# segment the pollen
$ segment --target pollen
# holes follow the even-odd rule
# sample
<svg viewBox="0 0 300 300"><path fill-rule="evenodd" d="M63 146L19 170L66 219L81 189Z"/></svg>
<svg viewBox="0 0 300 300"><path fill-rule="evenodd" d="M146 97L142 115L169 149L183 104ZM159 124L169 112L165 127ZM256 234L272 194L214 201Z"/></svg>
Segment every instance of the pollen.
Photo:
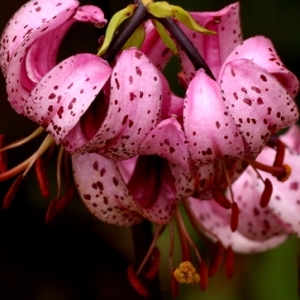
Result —
<svg viewBox="0 0 300 300"><path fill-rule="evenodd" d="M283 175L277 176L277 179L281 182L285 182L290 177L292 170L292 169L289 165L285 164L282 166L284 169L284 173Z"/></svg>
<svg viewBox="0 0 300 300"><path fill-rule="evenodd" d="M177 269L173 273L175 278L179 283L190 284L194 284L199 282L200 281L200 277L198 273L196 271L193 265L188 261L184 261L186 262L182 262Z"/></svg>

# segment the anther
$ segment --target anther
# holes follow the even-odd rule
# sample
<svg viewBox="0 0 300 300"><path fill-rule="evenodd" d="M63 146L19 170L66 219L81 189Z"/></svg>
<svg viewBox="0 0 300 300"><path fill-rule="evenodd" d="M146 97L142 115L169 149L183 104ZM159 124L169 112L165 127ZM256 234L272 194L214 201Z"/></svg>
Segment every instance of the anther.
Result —
<svg viewBox="0 0 300 300"><path fill-rule="evenodd" d="M127 271L127 276L129 281L131 285L138 294L145 298L149 297L149 294L145 287L136 275L132 266L130 265L129 264Z"/></svg>
<svg viewBox="0 0 300 300"><path fill-rule="evenodd" d="M218 240L215 245L213 251L211 260L209 268L208 275L211 277L216 274L222 262L224 249L223 245Z"/></svg>
<svg viewBox="0 0 300 300"><path fill-rule="evenodd" d="M0 173L3 173L7 171L7 167L6 156L4 151L0 151ZM2 149L4 145L4 135L0 135L0 149Z"/></svg>
<svg viewBox="0 0 300 300"><path fill-rule="evenodd" d="M231 211L231 215L230 224L232 232L236 231L238 227L239 215L239 208L236 202L233 202L232 205Z"/></svg>
<svg viewBox="0 0 300 300"><path fill-rule="evenodd" d="M49 195L49 186L45 168L43 161L40 156L36 161L35 164L35 171L36 175L39 185L41 193L44 198L47 198Z"/></svg>
<svg viewBox="0 0 300 300"><path fill-rule="evenodd" d="M232 206L232 205L231 201L227 198L226 197L223 193L218 190L213 190L213 197L216 202L222 207L226 209L230 209Z"/></svg>
<svg viewBox="0 0 300 300"><path fill-rule="evenodd" d="M269 204L273 190L272 184L270 180L267 177L264 181L265 186L263 192L261 196L260 202L260 206L264 208L265 207Z"/></svg>
<svg viewBox="0 0 300 300"><path fill-rule="evenodd" d="M283 168L284 169L282 173L282 174L277 175L276 178L281 182L285 182L290 177L292 170L290 166L286 164L282 165Z"/></svg>
<svg viewBox="0 0 300 300"><path fill-rule="evenodd" d="M229 246L225 251L225 268L227 276L229 279L233 277L234 271L234 253L231 247Z"/></svg>
<svg viewBox="0 0 300 300"><path fill-rule="evenodd" d="M72 199L74 195L74 187L73 185L69 187L68 188L65 194L61 197L55 198L51 201L47 211L45 219L45 223L49 223L52 219L66 207Z"/></svg>
<svg viewBox="0 0 300 300"><path fill-rule="evenodd" d="M155 247L152 252L150 265L148 270L146 271L145 278L150 280L154 279L154 278L157 274L159 269L160 261L160 252L158 248L156 247Z"/></svg>
<svg viewBox="0 0 300 300"><path fill-rule="evenodd" d="M200 287L202 291L206 290L208 283L208 270L206 265L204 261L201 261L199 267L200 283Z"/></svg>
<svg viewBox="0 0 300 300"><path fill-rule="evenodd" d="M3 208L5 209L9 208L10 205L19 188L21 184L23 179L23 175L19 175L14 181L13 183L7 192L3 200Z"/></svg>
<svg viewBox="0 0 300 300"><path fill-rule="evenodd" d="M191 263L190 261L186 261L184 262L183 262L176 268L174 272L173 271L174 276L179 283L190 284L192 284L199 283L200 279L200 277L198 273L196 271L194 267Z"/></svg>

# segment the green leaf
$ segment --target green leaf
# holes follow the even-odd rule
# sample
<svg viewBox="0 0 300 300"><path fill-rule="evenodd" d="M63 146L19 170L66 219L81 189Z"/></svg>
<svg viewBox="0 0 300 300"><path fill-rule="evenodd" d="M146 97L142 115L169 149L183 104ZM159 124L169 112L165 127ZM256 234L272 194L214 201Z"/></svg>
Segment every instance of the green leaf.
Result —
<svg viewBox="0 0 300 300"><path fill-rule="evenodd" d="M189 28L198 32L206 34L216 34L216 32L209 30L203 27L196 22L189 13L180 7L178 6L171 6L173 10L173 18L177 20L182 23Z"/></svg>
<svg viewBox="0 0 300 300"><path fill-rule="evenodd" d="M103 55L107 50L117 30L123 21L127 19L132 16L137 6L136 4L130 4L125 8L119 11L113 16L108 25L103 43L97 54L99 56Z"/></svg>
<svg viewBox="0 0 300 300"><path fill-rule="evenodd" d="M140 49L145 38L146 32L145 34L145 29L143 24L141 24L134 32L131 36L126 42L124 46L123 45L122 50L127 49L131 47L135 47L139 49Z"/></svg>
<svg viewBox="0 0 300 300"><path fill-rule="evenodd" d="M156 18L168 18L170 17L182 23L189 28L195 31L206 34L217 34L213 31L211 31L203 27L196 22L189 13L182 8L178 6L171 5L164 1L160 1L162 2L147 3L146 7L149 13L153 15Z"/></svg>
<svg viewBox="0 0 300 300"><path fill-rule="evenodd" d="M165 28L160 22L155 19L153 19L151 20L153 24L158 32L161 38L167 47L172 51L174 55L178 55L178 50L176 45L170 36Z"/></svg>
<svg viewBox="0 0 300 300"><path fill-rule="evenodd" d="M172 17L173 15L173 11L172 6L168 3L164 1L160 1L162 2L158 2L148 3L146 6L147 9L150 14L157 18L165 18Z"/></svg>

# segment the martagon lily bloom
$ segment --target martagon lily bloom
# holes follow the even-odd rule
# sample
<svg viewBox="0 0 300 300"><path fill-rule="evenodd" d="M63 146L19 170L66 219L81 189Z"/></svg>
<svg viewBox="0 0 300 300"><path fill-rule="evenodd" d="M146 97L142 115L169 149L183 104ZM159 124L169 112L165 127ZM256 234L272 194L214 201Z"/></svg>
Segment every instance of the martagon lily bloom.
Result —
<svg viewBox="0 0 300 300"><path fill-rule="evenodd" d="M236 201L241 209L239 222L237 231L232 232L230 226L230 215L227 210L221 207L212 201L199 201L194 198L190 198L187 202L189 209L192 218L196 218L198 222L212 238L217 238L226 247L231 246L234 251L239 252L256 252L265 250L276 246L286 240L289 235L294 234L300 237L299 216L299 209L300 202L299 195L300 149L299 145L300 135L300 130L298 125L294 125L284 134L280 136L280 140L284 143L286 148L285 155L285 162L293 167L291 175L288 180L284 182L280 182L273 176L266 172L261 171L259 176L252 167L248 167L245 171L232 185ZM266 207L262 207L260 202L264 187L263 181L267 178L272 182L273 190L269 203ZM270 147L266 146L257 158L258 161L270 164L275 160L276 151Z"/></svg>
<svg viewBox="0 0 300 300"><path fill-rule="evenodd" d="M81 197L89 210L102 221L120 225L134 225L145 219L157 224L153 242L137 274L154 251L155 242L166 225L170 224L171 238L174 239L172 218L174 218L179 234L182 250L182 262L172 275L179 283L200 283L202 290L207 286L207 274L212 275L216 272L220 259L221 248L226 248L228 260L228 276L232 275L232 250L248 252L264 250L283 242L288 234L298 232L293 226L286 225L286 219L278 220L279 211L277 207L257 208L258 215L274 210L269 219L250 218L254 208L241 197L239 184L245 180L243 176L249 176L259 183L247 186L258 200L273 183L274 190L282 184L274 180L266 180L263 176L255 177L262 169L280 179L289 175L289 169L280 158L275 165L269 158L264 160L264 153L275 150L265 148L273 134L297 122L298 112L294 99L300 86L297 78L284 67L276 53L271 41L264 37L255 37L242 41L239 19L239 3L232 4L217 12L201 13L191 13L193 19L217 35L204 35L176 25L172 20L162 21L179 47L182 69L179 75L181 84L187 90L184 100L172 94L167 81L160 71L170 57L170 52L162 42L155 28L146 22L146 36L140 50L132 47L121 52L116 56L112 66L96 55L88 53L74 55L57 64L55 58L59 44L66 31L74 20L83 20L102 25L106 22L101 11L91 6L79 8L77 1L66 1L57 6L47 0L38 2L31 1L17 12L7 27L1 40L0 62L7 82L7 89L9 101L15 110L41 125L49 134L41 147L28 163L17 169L0 174L1 181L29 167L54 141L71 154L75 184ZM206 266L188 233L179 209L182 201L195 228L201 230L216 242L217 251L208 272ZM146 294L131 268L128 276L139 293ZM191 264L190 247L194 250L200 265L199 276ZM191 57L193 51L199 52L205 64L199 69ZM263 222L264 228L257 224L249 230L246 219ZM20 34L14 24L19 18L23 21ZM255 161L261 152L263 164ZM247 217L239 223L239 215ZM143 1L143 5L147 6L152 1ZM29 16L30 21L23 19L23 15ZM267 227L274 221L274 229ZM186 48L183 42L184 37L188 43ZM171 259L173 254L172 243L170 253ZM290 162L288 153L286 163Z"/></svg>

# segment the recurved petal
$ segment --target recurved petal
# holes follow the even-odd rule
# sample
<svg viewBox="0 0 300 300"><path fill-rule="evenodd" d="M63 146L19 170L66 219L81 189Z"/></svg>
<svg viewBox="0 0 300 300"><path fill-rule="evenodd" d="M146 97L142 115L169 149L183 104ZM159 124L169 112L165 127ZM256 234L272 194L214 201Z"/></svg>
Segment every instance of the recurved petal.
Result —
<svg viewBox="0 0 300 300"><path fill-rule="evenodd" d="M193 161L199 166L213 162L216 158L239 158L243 157L244 151L244 143L240 132L233 119L227 106L222 97L219 85L201 70L199 70L191 82L186 93L185 104L183 115L183 123L188 143L188 147Z"/></svg>
<svg viewBox="0 0 300 300"><path fill-rule="evenodd" d="M132 48L123 52L118 59L112 73L110 84L110 97L107 110L99 127L95 129L95 135L85 142L82 138L82 128L85 124L79 124L68 137L68 142L67 149L72 151L76 150L82 152L99 151L106 156L116 159L125 159L136 155L141 142L150 131L154 128L161 118L161 105L163 94L160 73L144 54L135 48ZM101 111L100 115L105 114Z"/></svg>
<svg viewBox="0 0 300 300"><path fill-rule="evenodd" d="M294 101L286 90L277 80L274 76L250 60L244 59L240 59L227 63L220 78L220 83L223 94L224 104L229 110L234 120L242 134L248 146L248 158L253 159L259 154L269 137L280 130L293 124L297 121L299 113Z"/></svg>
<svg viewBox="0 0 300 300"><path fill-rule="evenodd" d="M288 233L294 233L300 236L300 182L299 178L300 170L300 154L294 150L287 148L285 154L285 158L284 163L288 164L292 168L292 172L288 180L284 182L280 182L275 178L264 172L260 172L263 178L268 178L272 182L273 190L272 196L267 208L274 217L280 222L283 229ZM275 157L275 151L270 148L266 147L258 157L257 160L262 162L268 165L272 165ZM252 169L248 171L249 176L248 176L256 190L261 194L263 190L264 186L260 179L256 175ZM244 203L250 200L245 192L243 193ZM232 185L238 184L242 178Z"/></svg>
<svg viewBox="0 0 300 300"><path fill-rule="evenodd" d="M52 27L57 27L70 18L75 12L79 5L79 2L75 0L66 0L58 2L43 0L38 1L32 0L23 5L14 15L7 24L3 32L0 42L0 64L3 72L5 75L12 58L16 55L16 51L20 52L24 52L25 44L23 43L33 36L35 39L44 32Z"/></svg>
<svg viewBox="0 0 300 300"><path fill-rule="evenodd" d="M256 36L246 40L234 49L231 53L226 60L222 69L225 68L227 63L234 60L239 59L246 59L252 61L261 68L273 75L282 85L289 93L291 97L295 98L298 92L299 88L299 82L296 76L289 71L284 65L277 54L272 42L268 39L262 36ZM219 75L222 76L222 70Z"/></svg>
<svg viewBox="0 0 300 300"><path fill-rule="evenodd" d="M226 6L226 7L219 11L213 12L191 12L192 17L202 26L208 29L216 32L216 35L209 35L196 32L181 26L184 31L200 53L212 71L212 72L217 79L221 67L227 57L231 52L242 40L239 13L239 2ZM190 61L182 50L180 55L186 80L189 82L195 75L195 70Z"/></svg>
<svg viewBox="0 0 300 300"><path fill-rule="evenodd" d="M228 210L221 207L213 200L200 200L190 197L187 202L189 214L192 214L195 221L211 239L220 241L227 249L230 245L235 252L246 253L252 253L264 251L275 247L281 244L287 239L288 235L284 234L276 236L273 236L262 241L250 239L244 235L238 230L234 232L231 231Z"/></svg>
<svg viewBox="0 0 300 300"><path fill-rule="evenodd" d="M177 165L187 172L189 171L190 165L190 160L188 151L187 147L186 138L181 126L178 122L174 116L170 118L162 121L152 130L149 133L146 137L142 142L140 146L139 153L141 155L157 155L168 160L169 162Z"/></svg>
<svg viewBox="0 0 300 300"><path fill-rule="evenodd" d="M76 154L72 155L72 162L74 173L74 179L81 198L87 207L96 217L105 222L115 224L128 226L136 224L142 220L142 216L139 214L138 209L133 200L132 196L128 190L116 164L116 163L98 154L92 153L85 154Z"/></svg>
<svg viewBox="0 0 300 300"><path fill-rule="evenodd" d="M93 23L95 26L100 28L104 26L107 22L107 21L104 17L103 11L99 8L97 6L91 5L86 5L79 7L75 15L74 14L74 19L81 22L86 22Z"/></svg>
<svg viewBox="0 0 300 300"><path fill-rule="evenodd" d="M30 94L26 102L24 109L24 114L42 126L53 135L56 143L60 143L67 134L76 124L95 98L110 76L111 70L107 62L92 54L79 54L68 58L59 64L48 73L36 86Z"/></svg>

